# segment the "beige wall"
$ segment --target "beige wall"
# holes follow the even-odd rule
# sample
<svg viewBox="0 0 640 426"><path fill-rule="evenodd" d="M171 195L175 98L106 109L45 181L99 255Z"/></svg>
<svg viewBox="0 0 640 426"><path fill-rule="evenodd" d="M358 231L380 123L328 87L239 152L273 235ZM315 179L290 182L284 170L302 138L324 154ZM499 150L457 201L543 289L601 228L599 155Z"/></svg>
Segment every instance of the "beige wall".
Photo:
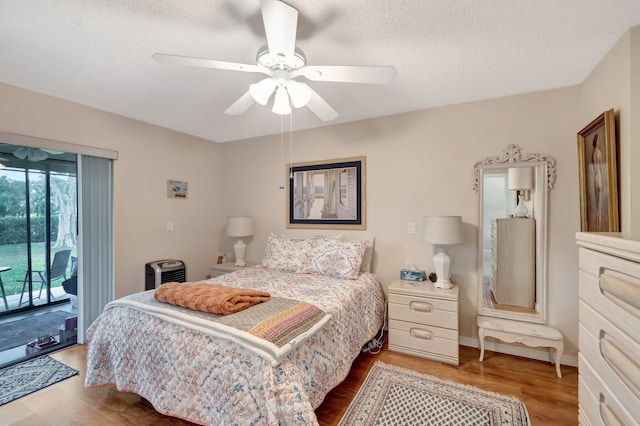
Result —
<svg viewBox="0 0 640 426"><path fill-rule="evenodd" d="M119 297L144 289L144 264L149 261L167 258L183 259L187 264L188 280L204 279L218 247L219 204L221 183L220 166L220 146L214 143L151 125L6 85L0 84L0 129L7 132L114 150L118 151L119 157L114 166L115 282L115 295ZM189 182L189 196L187 200L168 199L166 195L167 178ZM166 231L166 221L174 221L174 232Z"/></svg>
<svg viewBox="0 0 640 426"><path fill-rule="evenodd" d="M630 87L629 91L630 95L629 116L630 114L629 136L627 140L623 141L628 147L628 156L625 162L628 168L628 184L629 198L628 202L625 206L627 210L626 214L630 225L629 231L634 234L640 234L640 214L637 213L640 209L640 166L640 143L638 142L640 139L640 27L636 27L630 33ZM635 215L632 213L635 209Z"/></svg>
<svg viewBox="0 0 640 426"><path fill-rule="evenodd" d="M614 109L616 118L616 129L619 154L619 175L621 231L630 232L632 219L630 198L631 170L630 165L631 143L632 112L630 106L630 52L631 40L630 33L626 33L592 72L583 85L580 95L580 113L581 121L586 125L607 109Z"/></svg>

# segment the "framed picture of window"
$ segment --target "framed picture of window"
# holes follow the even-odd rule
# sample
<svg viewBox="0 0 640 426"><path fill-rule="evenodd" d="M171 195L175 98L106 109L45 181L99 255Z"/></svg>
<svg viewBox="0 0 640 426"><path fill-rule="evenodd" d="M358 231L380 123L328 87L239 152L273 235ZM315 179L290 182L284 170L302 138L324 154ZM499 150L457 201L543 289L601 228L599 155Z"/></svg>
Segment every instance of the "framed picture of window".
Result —
<svg viewBox="0 0 640 426"><path fill-rule="evenodd" d="M619 222L617 160L617 147L615 135L615 118L613 109L604 112L577 134L579 167L581 232L618 232L620 228Z"/></svg>
<svg viewBox="0 0 640 426"><path fill-rule="evenodd" d="M366 157L357 157L340 159L288 164L286 172L289 177L287 188L287 228L317 228L340 229L366 229L366 202L365 198L366 190L365 177Z"/></svg>

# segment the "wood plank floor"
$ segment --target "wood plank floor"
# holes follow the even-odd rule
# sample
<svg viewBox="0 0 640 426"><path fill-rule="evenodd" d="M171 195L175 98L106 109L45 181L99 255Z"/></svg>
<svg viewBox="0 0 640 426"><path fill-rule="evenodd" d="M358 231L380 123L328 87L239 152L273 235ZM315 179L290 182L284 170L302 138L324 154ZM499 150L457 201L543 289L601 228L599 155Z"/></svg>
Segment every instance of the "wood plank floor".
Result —
<svg viewBox="0 0 640 426"><path fill-rule="evenodd" d="M577 389L578 377L576 368L562 366L563 379L557 378L553 364L486 351L483 364L478 361L479 349L460 346L460 366L456 367L388 351L385 346L378 355L362 354L357 358L347 379L330 393L316 412L320 425L336 425L342 416L374 362L378 360L436 376L448 380L473 385L486 390L515 396L525 403L533 425L577 425ZM118 392L113 385L87 389L83 386L86 367L86 346L77 345L55 353L52 357L80 371L79 375L0 407L0 425L188 425L192 423L162 415L156 412L150 404L135 394Z"/></svg>

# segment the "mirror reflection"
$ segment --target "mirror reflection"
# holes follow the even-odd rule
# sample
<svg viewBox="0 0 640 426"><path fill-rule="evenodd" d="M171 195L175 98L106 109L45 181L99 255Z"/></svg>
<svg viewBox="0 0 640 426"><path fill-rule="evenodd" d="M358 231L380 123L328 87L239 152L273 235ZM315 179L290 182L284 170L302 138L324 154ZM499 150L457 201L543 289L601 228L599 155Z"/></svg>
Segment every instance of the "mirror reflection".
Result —
<svg viewBox="0 0 640 426"><path fill-rule="evenodd" d="M480 314L537 322L546 322L546 244L547 192L555 179L554 159L537 154L522 156L517 146L510 145L502 157L489 157L476 165L476 183L480 198L479 256L480 276L478 305Z"/></svg>

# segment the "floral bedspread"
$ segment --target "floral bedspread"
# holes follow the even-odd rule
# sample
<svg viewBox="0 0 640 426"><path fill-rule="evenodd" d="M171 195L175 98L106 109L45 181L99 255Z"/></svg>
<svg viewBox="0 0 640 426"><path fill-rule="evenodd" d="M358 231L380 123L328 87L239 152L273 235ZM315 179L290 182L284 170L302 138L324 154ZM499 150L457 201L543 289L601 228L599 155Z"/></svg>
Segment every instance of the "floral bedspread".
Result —
<svg viewBox="0 0 640 426"><path fill-rule="evenodd" d="M207 425L240 424L264 425L318 424L313 409L318 407L328 392L345 378L362 346L376 334L382 325L384 313L384 297L381 286L374 275L363 272L357 280L338 279L326 276L278 272L260 267L245 269L209 280L220 284L264 290L275 296L308 301L333 316L321 330L292 351L278 366L273 367L269 361L228 339L211 336L123 306L107 309L88 329L88 362L85 386L93 386L114 383L119 390L135 392L152 403L159 412Z"/></svg>

